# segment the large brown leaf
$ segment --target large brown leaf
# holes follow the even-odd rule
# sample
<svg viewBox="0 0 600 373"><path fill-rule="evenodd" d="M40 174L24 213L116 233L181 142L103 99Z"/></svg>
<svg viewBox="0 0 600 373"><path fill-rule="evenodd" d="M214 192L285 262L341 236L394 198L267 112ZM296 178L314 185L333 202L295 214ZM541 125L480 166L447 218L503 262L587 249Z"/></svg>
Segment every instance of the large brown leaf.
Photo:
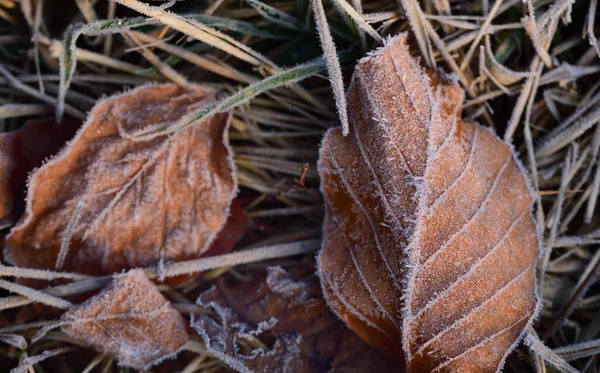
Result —
<svg viewBox="0 0 600 373"><path fill-rule="evenodd" d="M188 340L185 323L181 316L160 293L156 287L146 277L143 270L138 269L116 276L111 283L98 294L81 304L72 307L62 316L62 330L72 337L86 342L102 352L117 357L120 365L139 368L148 367L176 354Z"/></svg>
<svg viewBox="0 0 600 373"><path fill-rule="evenodd" d="M61 153L33 174L29 187L26 213L8 236L5 253L9 262L22 267L47 268L54 267L70 222L73 227L69 251L62 269L92 274L110 273L133 267L153 265L162 260L183 260L200 256L208 250L212 241L225 224L236 189L235 173L227 138L228 114L219 114L179 132L142 141L127 135L161 122L174 121L193 110L212 103L217 99L217 93L198 87L181 88L170 84L159 86L146 86L112 97L97 104L91 112L89 118L77 135Z"/></svg>
<svg viewBox="0 0 600 373"><path fill-rule="evenodd" d="M537 302L534 269L539 246L535 224L531 215L532 193L510 147L485 128L459 119L463 96L456 84L444 83L439 74L426 75L409 54L405 36L401 35L359 63L347 96L351 129L349 137L343 137L340 129L329 130L322 145L319 167L326 204L325 239L319 259L321 280L329 303L338 315L367 342L377 346L407 366L410 372L496 372L536 311Z"/></svg>
<svg viewBox="0 0 600 373"><path fill-rule="evenodd" d="M375 349L365 343L338 320L321 297L320 288L315 278L305 281L293 281L282 268L270 268L267 277L261 276L250 282L230 286L221 280L217 286L202 294L198 300L199 304L215 311L219 317L215 320L209 314L195 316L192 325L201 336L209 352L223 361L236 371L246 373L280 372L285 373L313 373L334 371L344 373L383 372L395 371L399 368ZM261 340L275 340L271 349L242 349L239 342L252 339L254 335L260 335Z"/></svg>

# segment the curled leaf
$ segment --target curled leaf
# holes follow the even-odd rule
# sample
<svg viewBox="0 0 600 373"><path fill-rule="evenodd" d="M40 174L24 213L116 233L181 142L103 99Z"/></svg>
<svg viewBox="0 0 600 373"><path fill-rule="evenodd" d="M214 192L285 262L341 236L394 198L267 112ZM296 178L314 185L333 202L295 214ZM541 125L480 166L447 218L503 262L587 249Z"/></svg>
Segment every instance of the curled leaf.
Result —
<svg viewBox="0 0 600 373"><path fill-rule="evenodd" d="M136 368L146 368L174 355L187 343L188 339L183 318L160 293L156 287L148 280L142 270L132 270L124 274L116 276L111 283L98 294L82 304L70 308L62 317L62 330L72 337L86 342L102 352L116 357L121 365Z"/></svg>
<svg viewBox="0 0 600 373"><path fill-rule="evenodd" d="M19 267L52 268L60 254L64 270L94 274L111 273L135 267L152 265L161 261L182 260L199 257L205 253L227 219L231 202L236 192L235 172L227 137L229 114L217 114L179 132L161 135L149 140L137 139L129 135L158 123L175 121L192 111L214 103L218 98L216 93L197 86L183 88L171 85L141 87L98 103L77 135L61 153L34 173L30 182L25 215L8 235L5 253L8 260Z"/></svg>
<svg viewBox="0 0 600 373"><path fill-rule="evenodd" d="M535 313L538 301L535 288L535 261L539 246L536 227L531 215L532 194L511 148L482 126L460 120L462 93L456 84L445 84L438 74L426 75L409 54L403 34L358 64L348 95L351 123L350 137L343 137L339 128L329 131L322 144L319 167L326 204L325 237L319 260L321 279L325 295L335 312L366 341L378 347L413 372L496 372Z"/></svg>
<svg viewBox="0 0 600 373"><path fill-rule="evenodd" d="M80 124L78 120L68 119L59 124L51 120L38 120L29 122L16 131L0 134L0 229L13 224L16 216L21 208L15 201L19 201L24 190L28 173L36 167L40 166L43 160L57 152L75 133Z"/></svg>
<svg viewBox="0 0 600 373"><path fill-rule="evenodd" d="M282 268L270 268L267 277L262 276L251 282L229 286L223 281L199 297L197 303L215 312L218 318L214 319L208 314L195 316L192 325L202 338L209 352L237 371L245 373L256 372L312 373L333 371L345 373L374 371L389 372L399 369L378 351L362 342L353 332L349 330L331 313L329 308L320 296L320 290L317 281L293 281ZM264 337L268 340L276 339L272 348L243 348L255 341L255 336Z"/></svg>

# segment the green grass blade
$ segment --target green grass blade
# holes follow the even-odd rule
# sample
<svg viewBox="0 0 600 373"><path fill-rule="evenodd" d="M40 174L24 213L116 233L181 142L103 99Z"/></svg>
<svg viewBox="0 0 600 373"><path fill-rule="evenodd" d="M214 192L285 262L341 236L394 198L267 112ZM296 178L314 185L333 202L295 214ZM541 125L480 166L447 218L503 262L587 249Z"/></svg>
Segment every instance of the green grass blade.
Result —
<svg viewBox="0 0 600 373"><path fill-rule="evenodd" d="M304 26L301 21L289 14L281 11L258 0L245 0L248 4L254 8L259 14L269 21L291 30L296 31L304 31Z"/></svg>

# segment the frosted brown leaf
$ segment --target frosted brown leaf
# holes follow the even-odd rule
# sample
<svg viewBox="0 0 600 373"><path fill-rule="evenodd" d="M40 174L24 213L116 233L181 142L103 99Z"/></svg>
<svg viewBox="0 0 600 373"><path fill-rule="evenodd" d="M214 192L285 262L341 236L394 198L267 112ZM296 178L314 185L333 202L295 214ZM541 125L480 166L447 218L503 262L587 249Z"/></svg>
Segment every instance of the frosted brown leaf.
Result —
<svg viewBox="0 0 600 373"><path fill-rule="evenodd" d="M281 268L269 268L267 276L258 276L254 281L231 285L221 279L217 286L200 295L197 304L214 311L220 317L216 318L209 314L195 316L192 325L202 338L209 352L238 372L247 373L277 372L286 373L309 373L333 371L343 373L390 372L398 369L394 362L385 358L379 351L364 343L358 336L348 329L333 315L321 296L316 278L296 282ZM262 340L276 340L272 348L265 350L244 348L256 335Z"/></svg>
<svg viewBox="0 0 600 373"><path fill-rule="evenodd" d="M15 223L18 214L22 207L19 203L22 199L22 194L26 187L26 180L29 172L40 165L45 158L54 154L72 137L81 123L77 120L66 119L60 125L51 120L37 120L28 122L22 127L15 131L0 134L0 229Z"/></svg>
<svg viewBox="0 0 600 373"><path fill-rule="evenodd" d="M62 330L72 337L84 341L102 352L116 357L120 365L137 368L146 368L174 355L187 343L188 339L183 318L160 293L157 289L146 277L143 271L138 269L116 276L110 284L99 293L85 302L69 309L62 317Z"/></svg>
<svg viewBox="0 0 600 373"><path fill-rule="evenodd" d="M104 100L93 108L87 121L75 137L61 153L33 174L28 191L26 213L7 238L6 256L10 262L21 267L52 268L57 262L63 239L72 234L62 269L91 274L111 273L125 269L156 264L160 261L182 260L199 257L209 249L211 242L226 222L231 202L237 189L227 135L229 114L218 114L184 130L147 140L134 139L129 135L155 124L177 120L191 111L215 102L218 93L195 86L184 88L169 84L157 86L145 86Z"/></svg>
<svg viewBox="0 0 600 373"><path fill-rule="evenodd" d="M358 64L347 96L350 122L350 136L344 137L339 129L329 131L322 144L319 167L326 204L325 237L319 260L321 280L325 295L335 312L366 341L382 349L412 372L497 372L535 313L538 302L535 286L535 263L539 245L536 227L531 215L532 193L512 150L487 129L460 119L463 93L455 83L445 83L439 73L426 74L409 54L405 35L400 35Z"/></svg>

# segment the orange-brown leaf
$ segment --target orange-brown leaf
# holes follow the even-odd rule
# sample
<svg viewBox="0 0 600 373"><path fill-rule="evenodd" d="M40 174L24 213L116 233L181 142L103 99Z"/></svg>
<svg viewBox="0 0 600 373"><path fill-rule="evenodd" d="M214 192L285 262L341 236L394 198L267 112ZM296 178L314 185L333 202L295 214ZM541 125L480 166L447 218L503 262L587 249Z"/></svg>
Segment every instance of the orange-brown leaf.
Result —
<svg viewBox="0 0 600 373"><path fill-rule="evenodd" d="M235 172L227 139L228 114L219 114L181 131L144 141L126 136L159 123L173 121L198 108L216 102L217 93L198 87L183 88L170 85L146 86L112 97L97 104L79 133L60 154L34 173L29 184L26 214L8 236L5 254L10 262L21 267L52 268L57 261L63 238L72 232L69 251L62 269L92 274L111 273L125 269L156 264L160 261L181 260L199 257L208 250L217 233L223 228L236 190ZM67 233L69 222L74 222L72 231Z"/></svg>
<svg viewBox="0 0 600 373"><path fill-rule="evenodd" d="M209 351L238 372L249 373L275 372L290 373L308 373L327 372L358 373L374 371L385 372L397 370L397 366L375 349L367 345L335 317L321 297L317 281L293 281L282 268L270 268L267 277L259 277L252 282L229 286L222 280L219 285L204 293L198 299L199 304L215 311L219 317L218 322L208 315L198 315L191 324L203 339ZM273 347L267 351L259 349L243 349L247 344L236 344L242 339L252 338L253 334L264 340L275 340Z"/></svg>
<svg viewBox="0 0 600 373"><path fill-rule="evenodd" d="M183 318L160 293L154 285L146 277L143 271L138 269L116 276L111 283L98 294L85 302L69 309L62 317L62 330L72 337L86 342L102 352L116 357L121 365L136 368L143 368L151 366L176 353L187 343L188 337Z"/></svg>
<svg viewBox="0 0 600 373"><path fill-rule="evenodd" d="M534 265L539 246L536 227L531 215L532 193L512 150L487 129L460 119L463 94L456 84L444 83L440 73L427 75L409 54L403 34L358 64L348 95L351 135L344 137L339 129L328 131L322 146L319 167L326 204L325 238L319 261L321 279L326 297L337 314L366 341L377 346L408 367L409 372L496 372L534 314L537 303Z"/></svg>

